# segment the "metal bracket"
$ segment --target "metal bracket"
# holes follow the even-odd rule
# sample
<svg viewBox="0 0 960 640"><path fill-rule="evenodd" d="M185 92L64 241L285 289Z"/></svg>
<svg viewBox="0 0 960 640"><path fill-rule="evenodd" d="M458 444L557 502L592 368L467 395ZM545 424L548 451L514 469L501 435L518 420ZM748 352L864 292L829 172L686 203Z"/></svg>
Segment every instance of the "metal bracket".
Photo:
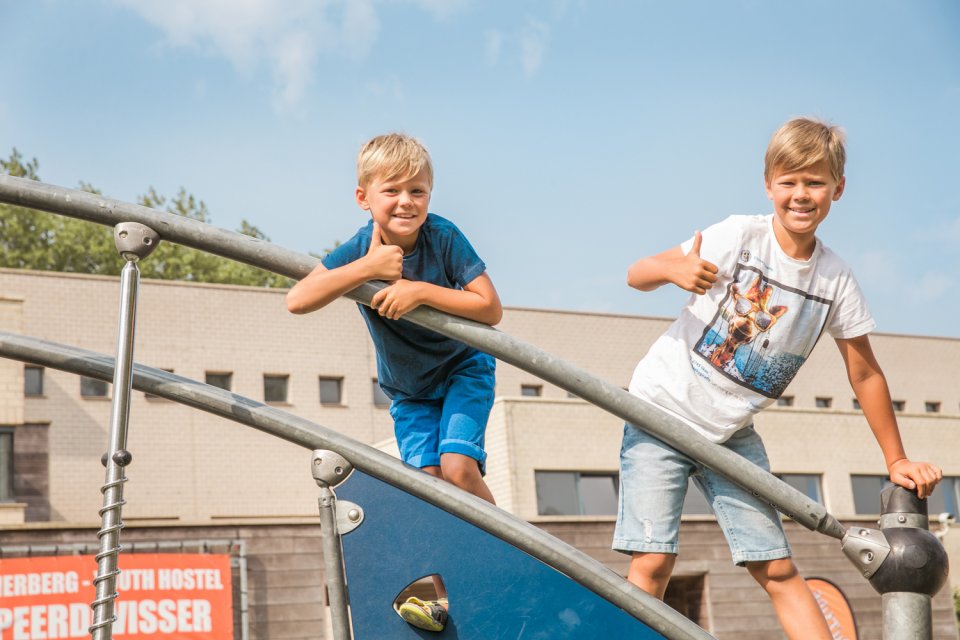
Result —
<svg viewBox="0 0 960 640"><path fill-rule="evenodd" d="M160 237L158 233L148 226L134 222L125 222L117 224L114 228L114 239L116 247L121 256L126 260L135 262L147 258L158 245L160 241Z"/></svg>
<svg viewBox="0 0 960 640"><path fill-rule="evenodd" d="M313 476L319 486L334 487L343 482L349 475L353 468L351 463L337 452L326 450L314 450L311 465Z"/></svg>
<svg viewBox="0 0 960 640"><path fill-rule="evenodd" d="M890 553L890 547L883 533L878 530L859 527L851 527L842 539L842 550L858 569L865 578L871 578Z"/></svg>
<svg viewBox="0 0 960 640"><path fill-rule="evenodd" d="M362 524L365 516L363 509L357 504L352 502L341 500L337 500L336 505L336 517L339 534L343 535L349 533Z"/></svg>
<svg viewBox="0 0 960 640"><path fill-rule="evenodd" d="M881 515L880 519L878 523L881 529L898 528L906 527L910 528L927 529L929 525L929 521L926 515L914 513L890 513Z"/></svg>

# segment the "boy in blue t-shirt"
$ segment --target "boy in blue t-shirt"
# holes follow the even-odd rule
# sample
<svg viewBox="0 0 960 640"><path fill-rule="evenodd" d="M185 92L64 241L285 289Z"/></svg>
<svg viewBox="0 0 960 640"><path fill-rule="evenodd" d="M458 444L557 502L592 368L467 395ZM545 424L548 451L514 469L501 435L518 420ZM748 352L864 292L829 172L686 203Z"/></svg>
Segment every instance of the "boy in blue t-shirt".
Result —
<svg viewBox="0 0 960 640"><path fill-rule="evenodd" d="M434 179L429 154L418 140L396 133L375 137L362 147L357 160L358 185L355 194L359 207L370 212L372 219L289 291L286 298L288 310L299 315L317 310L369 280L382 280L391 283L372 297L371 308L358 304L376 348L379 385L392 400L390 411L402 460L492 503L494 499L484 480L484 432L494 397L495 359L462 343L402 319L404 315L421 305L494 326L503 316L500 300L485 266L463 234L453 223L427 211ZM442 584L435 579L439 599L435 602L410 598L400 608L401 615L414 626L433 631L443 630L447 608Z"/></svg>

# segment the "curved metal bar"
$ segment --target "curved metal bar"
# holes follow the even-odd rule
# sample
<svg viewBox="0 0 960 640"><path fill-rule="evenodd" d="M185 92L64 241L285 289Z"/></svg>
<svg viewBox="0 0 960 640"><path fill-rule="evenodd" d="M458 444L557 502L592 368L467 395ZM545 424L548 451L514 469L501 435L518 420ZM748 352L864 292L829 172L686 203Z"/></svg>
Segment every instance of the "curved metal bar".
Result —
<svg viewBox="0 0 960 640"><path fill-rule="evenodd" d="M238 422L311 450L330 449L342 455L361 471L431 503L530 554L601 596L669 638L680 640L711 640L712 636L673 609L634 586L597 561L530 524L441 480L417 471L385 453L351 439L335 431L245 397L164 371L136 364L133 369L133 388ZM103 354L16 334L0 332L0 356L107 381L113 380L114 359Z"/></svg>
<svg viewBox="0 0 960 640"><path fill-rule="evenodd" d="M558 386L639 427L746 488L804 526L840 540L846 529L822 505L726 448L710 442L679 420L617 387L536 347L482 324L453 316L423 306L404 316L408 320L473 346ZM78 218L110 226L128 220L142 223L156 230L163 239L199 249L298 279L308 274L318 264L317 260L238 233L216 228L194 220L80 191L62 188L12 176L0 176L0 201ZM345 295L357 302L368 305L373 294L385 285L371 281Z"/></svg>

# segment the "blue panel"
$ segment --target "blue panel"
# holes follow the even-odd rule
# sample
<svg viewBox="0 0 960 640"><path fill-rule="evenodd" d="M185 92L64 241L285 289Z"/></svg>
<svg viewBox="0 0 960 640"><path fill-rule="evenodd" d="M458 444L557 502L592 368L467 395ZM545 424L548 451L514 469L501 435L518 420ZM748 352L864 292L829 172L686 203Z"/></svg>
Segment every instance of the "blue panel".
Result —
<svg viewBox="0 0 960 640"><path fill-rule="evenodd" d="M364 522L342 538L355 640L396 640L423 638L473 640L523 639L540 640L654 639L664 637L606 600L552 568L490 534L400 490L355 470L347 482L336 489L339 498L357 503L364 509ZM434 633L411 628L394 612L392 601L409 583L430 574L441 574L450 600L450 617L445 631Z"/></svg>

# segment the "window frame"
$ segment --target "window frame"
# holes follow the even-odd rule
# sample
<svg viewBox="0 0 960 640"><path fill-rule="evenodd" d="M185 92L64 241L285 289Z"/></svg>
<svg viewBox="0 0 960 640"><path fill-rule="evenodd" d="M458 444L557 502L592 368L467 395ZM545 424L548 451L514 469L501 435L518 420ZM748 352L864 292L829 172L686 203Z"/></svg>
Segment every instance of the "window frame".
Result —
<svg viewBox="0 0 960 640"><path fill-rule="evenodd" d="M543 384L520 384L520 393L521 397L543 397ZM528 394L528 391L533 392Z"/></svg>
<svg viewBox="0 0 960 640"><path fill-rule="evenodd" d="M233 371L228 371L210 370L205 372L205 384L230 392L233 390ZM226 387L216 384L211 383L211 377L213 376L225 377L227 380L227 385Z"/></svg>
<svg viewBox="0 0 960 640"><path fill-rule="evenodd" d="M111 383L99 379L81 375L80 378L80 397L86 400L107 400L111 399ZM94 394L84 393L85 383L88 385L103 385L104 392Z"/></svg>
<svg viewBox="0 0 960 640"><path fill-rule="evenodd" d="M318 378L318 395L320 405L324 407L340 407L345 406L343 398L344 380L344 376L328 376L320 375ZM329 401L324 401L324 394L323 392L324 382L336 382L337 400L333 402Z"/></svg>
<svg viewBox="0 0 960 640"><path fill-rule="evenodd" d="M275 374L263 373L263 396L265 404L278 405L290 405L290 374L283 374L277 373ZM273 399L268 399L268 381L283 381L283 400Z"/></svg>
<svg viewBox="0 0 960 640"><path fill-rule="evenodd" d="M14 450L15 442L15 429L11 427L0 426L0 503L14 502L16 497L14 489L15 469L15 454ZM3 440L7 441L6 447L3 444Z"/></svg>
<svg viewBox="0 0 960 640"><path fill-rule="evenodd" d="M620 483L619 471L591 471L544 469L535 469L534 474L534 481L537 515L539 517L589 517L600 518L617 516L616 503L619 497ZM577 506L577 513L542 513L543 506L541 498L541 486L539 480L547 476L563 476L570 477L573 481L574 495ZM596 513L588 512L593 510L591 505L587 504L582 487L583 478L598 479L611 482L614 489L614 499L613 510L609 512Z"/></svg>
<svg viewBox="0 0 960 640"><path fill-rule="evenodd" d="M45 367L38 365L24 364L24 397L29 398L40 398L45 397L44 387L45 381ZM39 383L39 391L31 392L29 385L29 380L28 371L32 371L37 372Z"/></svg>

